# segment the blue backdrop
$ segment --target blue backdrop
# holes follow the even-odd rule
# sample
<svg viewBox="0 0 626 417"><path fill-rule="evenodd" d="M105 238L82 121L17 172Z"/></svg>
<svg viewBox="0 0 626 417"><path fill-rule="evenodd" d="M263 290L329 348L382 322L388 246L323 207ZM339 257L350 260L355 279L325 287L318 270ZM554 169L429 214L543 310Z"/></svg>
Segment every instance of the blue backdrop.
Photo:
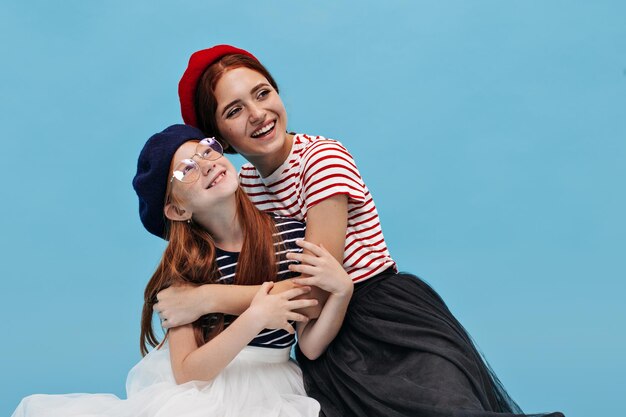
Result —
<svg viewBox="0 0 626 417"><path fill-rule="evenodd" d="M626 381L626 311L625 294L626 212L626 24L626 3L618 1L419 1L353 2L241 1L237 2L69 1L60 2L6 0L0 3L2 159L4 191L0 208L1 303L2 340L0 354L3 385L0 415L9 415L23 396L33 393L111 392L124 397L125 374L139 358L138 335L144 285L156 266L165 244L141 229L131 182L139 150L149 135L180 119L176 87L191 52L218 43L229 43L251 50L270 68L279 84L290 116L289 129L339 139L351 150L379 206L387 242L401 269L419 274L437 289L474 338L510 392L526 411L562 410L570 417L621 414Z"/></svg>

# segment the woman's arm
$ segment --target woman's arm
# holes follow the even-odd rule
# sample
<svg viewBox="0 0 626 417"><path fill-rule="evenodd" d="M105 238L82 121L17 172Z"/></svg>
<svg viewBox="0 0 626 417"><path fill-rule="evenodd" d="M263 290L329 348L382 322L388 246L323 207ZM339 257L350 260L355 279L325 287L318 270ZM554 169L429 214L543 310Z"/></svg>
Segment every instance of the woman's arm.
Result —
<svg viewBox="0 0 626 417"><path fill-rule="evenodd" d="M158 302L153 308L164 320L163 327L170 328L193 322L202 315L215 312L236 315L241 314L249 305L259 286L227 286L216 284L210 284L196 287L189 286L177 287L171 287L162 291L157 296ZM341 265L343 261L348 218L348 191L343 187L340 194L331 195L309 207L306 215L307 226L304 240L323 245ZM300 312L311 318L317 318L329 293L314 287L308 297L319 300L318 306ZM294 287L293 283L289 280L277 282L272 293L283 291ZM358 195L351 198L361 199ZM350 171L345 175L353 175ZM324 159L328 163L332 160Z"/></svg>
<svg viewBox="0 0 626 417"><path fill-rule="evenodd" d="M307 211L307 228L305 234L305 240L323 246L337 261L341 265L343 264L348 212L348 197L344 194L337 194L326 199L318 203ZM323 308L329 296L328 292L313 284L310 296L320 301L319 307ZM311 318L317 318L321 313L321 309L316 316L308 316ZM309 253L307 249L303 249L305 253Z"/></svg>
<svg viewBox="0 0 626 417"><path fill-rule="evenodd" d="M344 250L348 219L348 196L344 194L336 194L321 201L307 210L307 228L305 234L305 240L322 247L324 254L320 252L313 253L311 247L303 246L305 254L323 258L324 263L321 267L308 264L308 268L303 265L292 265L289 269L312 276L293 280L296 284L309 285L317 292L313 294L316 298L325 300L322 310L317 320L298 325L298 342L301 350L306 357L313 360L320 356L337 334L343 322L353 290L353 284L349 276L343 268ZM304 259L311 261L311 258L300 258L294 254L289 254L288 258L305 262ZM315 266L317 270L310 268Z"/></svg>
<svg viewBox="0 0 626 417"><path fill-rule="evenodd" d="M348 196L344 194L337 194L326 199L316 204L307 211L307 226L305 234L305 240L318 245L322 244L333 256L340 264L343 264L345 243L348 220Z"/></svg>
<svg viewBox="0 0 626 417"><path fill-rule="evenodd" d="M261 286L209 284L199 286L185 285L172 286L156 294L158 302L154 306L154 311L160 316L164 328L171 328L191 323L203 315L211 313L221 313L233 315L241 315L248 307ZM270 294L277 294L298 287L290 280L275 282ZM298 310L298 312L310 318L317 318L321 310L319 305ZM309 299L317 299L321 304L325 298L316 296L317 292L312 291L302 298Z"/></svg>
<svg viewBox="0 0 626 417"><path fill-rule="evenodd" d="M303 254L291 253L287 255L288 259L300 261L299 265L293 264L289 266L290 270L297 271L307 276L293 280L302 285L314 285L326 291L329 295L318 319L298 325L298 342L301 350L306 357L313 360L320 356L337 334L343 322L353 291L353 282L340 263L322 246L318 246L305 241L297 241L298 245L304 248L310 254Z"/></svg>
<svg viewBox="0 0 626 417"><path fill-rule="evenodd" d="M244 311L239 317L222 332L207 343L199 347L196 343L192 326L188 324L169 330L170 357L175 380L179 384L194 380L210 380L216 377L255 336L265 328L275 329L281 328L291 333L295 332L293 328L287 321L306 322L308 318L292 310L313 305L317 300L295 300L294 298L304 294L309 291L310 287L299 287L277 294L270 294L273 283L267 282L262 285L253 298L249 308Z"/></svg>

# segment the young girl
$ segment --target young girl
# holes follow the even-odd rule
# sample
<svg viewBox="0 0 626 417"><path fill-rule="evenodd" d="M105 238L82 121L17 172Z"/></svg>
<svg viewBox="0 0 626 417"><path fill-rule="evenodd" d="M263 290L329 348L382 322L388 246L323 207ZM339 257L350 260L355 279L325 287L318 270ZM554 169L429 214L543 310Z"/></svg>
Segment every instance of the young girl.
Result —
<svg viewBox="0 0 626 417"><path fill-rule="evenodd" d="M299 368L289 357L296 325L303 350L319 356L338 331L352 293L353 284L339 263L325 249L303 241L305 225L292 219L268 215L257 210L239 187L236 170L222 154L222 147L213 139L204 139L199 129L177 124L151 137L141 152L133 185L139 197L141 219L148 232L170 240L159 265L147 286L141 324L141 351L147 354L147 344L154 346L158 343L152 327L152 313L157 293L165 288L182 284L198 285L208 283L223 288L236 283L253 293L251 303L237 316L218 314L206 315L189 324L170 329L158 349L154 349L130 372L127 383L128 399L123 401L111 395L31 396L22 401L14 416L195 416L318 416L319 403L305 394ZM271 282L292 277L286 254L301 252L301 247L312 252L306 258L313 267L310 272L330 294L317 320L311 321L297 310L317 305L317 300L296 298L307 293L311 288Z"/></svg>
<svg viewBox="0 0 626 417"><path fill-rule="evenodd" d="M318 358L311 357L301 348L297 353L304 375L306 392L320 402L325 416L383 415L388 416L500 416L521 413L478 353L467 333L450 312L439 296L425 283L413 275L399 273L386 247L374 202L350 154L339 142L321 137L286 133L287 117L276 83L266 69L248 52L225 44L193 53L179 85L182 119L219 139L229 152L238 152L249 161L240 171L241 186L259 208L307 222L306 241L322 244L341 262L356 286L342 329L327 350ZM167 310L168 326L182 324L210 311L221 311L222 305L212 286L204 288L172 288L160 293L161 307ZM296 284L316 286L319 281L306 261L299 265L292 265L289 269L308 275L293 280ZM246 305L252 297L233 288L231 296ZM171 296L179 301L171 303Z"/></svg>

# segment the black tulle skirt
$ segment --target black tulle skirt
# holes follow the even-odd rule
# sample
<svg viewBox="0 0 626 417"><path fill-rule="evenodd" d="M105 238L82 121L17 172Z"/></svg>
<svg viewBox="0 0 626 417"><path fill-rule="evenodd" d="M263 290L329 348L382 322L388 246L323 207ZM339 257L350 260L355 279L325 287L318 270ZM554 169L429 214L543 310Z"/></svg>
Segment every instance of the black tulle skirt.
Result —
<svg viewBox="0 0 626 417"><path fill-rule="evenodd" d="M397 417L403 416L436 417L466 416L479 417L500 417L523 415L516 403L511 399L479 353L465 330L451 313L439 295L415 275L389 272L381 274L355 286L354 293L341 330L324 354L315 361L308 360L298 349L296 354L304 375L305 390L321 403L323 417L374 416ZM554 412L551 417L563 416Z"/></svg>

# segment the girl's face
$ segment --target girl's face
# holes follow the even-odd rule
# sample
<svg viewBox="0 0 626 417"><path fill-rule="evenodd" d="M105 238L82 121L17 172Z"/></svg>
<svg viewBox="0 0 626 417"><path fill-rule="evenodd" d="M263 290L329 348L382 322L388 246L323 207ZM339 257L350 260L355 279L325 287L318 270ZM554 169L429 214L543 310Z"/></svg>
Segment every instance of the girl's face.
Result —
<svg viewBox="0 0 626 417"><path fill-rule="evenodd" d="M259 169L262 175L267 175L279 166L287 157L291 149L291 137L286 134L287 117L285 109L279 95L264 76L257 72L245 67L226 70L216 85L214 94L217 102L216 117L217 128L225 142L227 143Z"/></svg>
<svg viewBox="0 0 626 417"><path fill-rule="evenodd" d="M172 159L172 167L176 166L184 159L192 159L198 164L200 171L198 179L190 183L183 183L174 178L171 182L170 192L174 203L166 204L166 216L173 220L186 220L192 217L200 219L211 214L211 212L233 198L238 187L238 178L236 170L227 158L223 156L215 160L205 160L195 154L198 142L192 141L185 143L178 148ZM171 216L176 214L181 217L175 218ZM172 205L177 208L168 207Z"/></svg>

